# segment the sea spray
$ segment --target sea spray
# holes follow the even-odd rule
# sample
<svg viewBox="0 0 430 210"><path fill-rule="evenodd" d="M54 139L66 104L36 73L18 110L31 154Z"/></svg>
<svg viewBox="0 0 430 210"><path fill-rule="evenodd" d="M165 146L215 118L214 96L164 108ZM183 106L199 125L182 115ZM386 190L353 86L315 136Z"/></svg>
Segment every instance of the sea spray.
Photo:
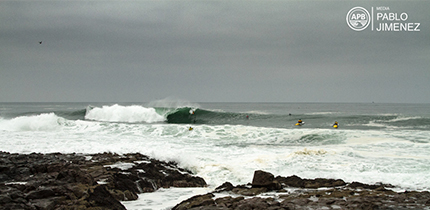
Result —
<svg viewBox="0 0 430 210"><path fill-rule="evenodd" d="M80 117L88 103L63 104L57 109L57 104L1 104L4 108L0 122L0 151L23 153L41 152L82 153L87 154L109 152L121 154L138 152L159 159L178 162L180 166L187 168L205 179L211 187L228 181L236 185L250 182L254 170L265 170L277 175L287 176L296 175L305 178L338 178L349 182L358 181L371 184L377 182L389 183L403 189L414 190L430 190L430 156L429 105L392 104L388 105L360 104L311 104L281 103L277 104L235 103L202 103L196 111L196 123L170 123L166 121L166 116L157 112L155 107L133 103L125 103L116 105L99 103L93 103L88 113L95 109L101 111L98 120ZM146 121L130 114L136 110L144 110L152 116L160 116L161 121ZM106 118L114 121L103 121L102 116L120 114L118 118ZM307 123L299 128L293 124L300 118ZM338 121L340 126L337 130L330 127L334 121ZM36 126L18 126L22 118L26 125L36 124ZM64 115L51 114L61 111ZM168 110L177 110L182 109L175 107ZM188 127L194 128L191 132Z"/></svg>
<svg viewBox="0 0 430 210"><path fill-rule="evenodd" d="M46 113L42 114L29 116L22 116L11 119L0 119L0 130L17 131L50 131L59 130L66 121L64 118L59 117L53 113Z"/></svg>
<svg viewBox="0 0 430 210"><path fill-rule="evenodd" d="M89 120L111 122L126 122L130 123L143 122L147 123L162 122L166 119L157 113L153 107L148 108L141 106L135 105L127 106L123 106L116 104L111 106L95 107L88 110L85 116L85 119Z"/></svg>

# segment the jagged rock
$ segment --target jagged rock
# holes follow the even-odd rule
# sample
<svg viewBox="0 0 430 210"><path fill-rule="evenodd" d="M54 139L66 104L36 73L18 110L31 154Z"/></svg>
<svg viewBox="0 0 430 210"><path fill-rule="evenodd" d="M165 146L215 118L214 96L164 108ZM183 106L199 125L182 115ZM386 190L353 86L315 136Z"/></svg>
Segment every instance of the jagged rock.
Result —
<svg viewBox="0 0 430 210"><path fill-rule="evenodd" d="M226 182L216 188L215 191L215 192L230 191L235 187L229 182Z"/></svg>
<svg viewBox="0 0 430 210"><path fill-rule="evenodd" d="M113 190L109 190L109 191L116 200L125 201L137 200L138 199L138 195L135 193L128 190L123 191L114 189Z"/></svg>
<svg viewBox="0 0 430 210"><path fill-rule="evenodd" d="M313 188L330 187L343 186L347 184L342 180L338 179L325 179L321 178L313 179L303 179L297 176L293 175L293 176L286 177L281 177L279 176L275 178L275 180L282 184L286 185L284 186L303 188Z"/></svg>
<svg viewBox="0 0 430 210"><path fill-rule="evenodd" d="M236 187L232 189L232 193L233 192L236 194L247 196L254 196L268 191L268 189L264 187L256 188L257 187L249 188Z"/></svg>
<svg viewBox="0 0 430 210"><path fill-rule="evenodd" d="M258 170L254 172L254 174L252 182L252 187L255 188L266 188L270 190L278 190L282 188L280 184L276 181L275 180L274 175L268 172Z"/></svg>
<svg viewBox="0 0 430 210"><path fill-rule="evenodd" d="M258 170L254 172L254 174L252 182L252 186L255 187L264 187L272 184L274 180L274 175L268 172L262 171L263 170Z"/></svg>
<svg viewBox="0 0 430 210"><path fill-rule="evenodd" d="M150 180L149 180L145 178L146 179L142 179L138 181L137 180L137 184L140 188L142 192L142 193L149 192L153 192L159 188L155 182L156 181Z"/></svg>
<svg viewBox="0 0 430 210"><path fill-rule="evenodd" d="M211 206L215 203L213 199L211 199L215 196L211 193L209 193L207 194L194 196L184 201L172 208L172 210L185 210L190 209L195 207L206 206Z"/></svg>
<svg viewBox="0 0 430 210"><path fill-rule="evenodd" d="M228 196L226 197L217 198L215 201L215 202L218 207L221 207L230 208L237 205L238 202L244 199L242 196L234 198L230 196Z"/></svg>
<svg viewBox="0 0 430 210"><path fill-rule="evenodd" d="M47 188L45 189L41 189L34 191L31 192L25 197L27 200L32 199L39 199L51 197L55 196L55 192L51 189Z"/></svg>
<svg viewBox="0 0 430 210"><path fill-rule="evenodd" d="M104 186L103 186L98 185L93 191L94 192L90 192L88 199L87 199L89 203L93 204L92 205L101 207L105 209L125 210L126 210L126 208L108 192Z"/></svg>
<svg viewBox="0 0 430 210"><path fill-rule="evenodd" d="M256 186L266 185L270 183L272 179L270 173L264 172L257 172L257 178L253 178L252 186L246 185L233 186L229 183L225 183L217 188L213 193L226 193L239 196L234 199L234 196L218 197L212 202L213 198L206 196L208 195L196 196L177 205L177 209L207 210L218 209L238 210L249 209L268 209L266 210L291 209L301 210L310 209L422 209L427 209L430 203L430 192L422 192L408 191L401 193L397 193L391 190L385 188L392 185L382 184L370 185L358 183L347 184L343 180L335 179L303 179L297 176L283 177L277 176L273 181L274 183L278 182L287 187L293 187L295 190L275 190L273 194L267 191L268 189L264 187L258 188ZM196 200L200 201L198 205L194 206L189 204Z"/></svg>
<svg viewBox="0 0 430 210"><path fill-rule="evenodd" d="M63 197L48 197L50 198L40 199L32 200L33 205L38 209L49 210L54 210L56 205L64 199Z"/></svg>
<svg viewBox="0 0 430 210"><path fill-rule="evenodd" d="M343 186L346 184L343 180L337 179L338 180L332 179L326 179L319 178L315 179L306 179L304 182L305 188L315 188L328 187L332 187Z"/></svg>
<svg viewBox="0 0 430 210"><path fill-rule="evenodd" d="M373 185L365 184L357 182L353 182L347 185L349 186L347 187L354 188L373 189L371 190L375 189L383 187L381 188L389 187L387 188L392 188L395 186L388 184L383 184L381 183Z"/></svg>
<svg viewBox="0 0 430 210"><path fill-rule="evenodd" d="M26 155L0 152L0 209L94 209L123 209L118 200L137 200L137 193L151 192L161 187L182 186L206 186L206 182L202 178L193 176L191 172L177 167L175 163L155 160L140 154L130 154L120 155L108 153L90 155L66 154L55 153L51 154L40 154L34 153ZM177 205L176 209L261 209L376 209L426 209L430 204L430 192L407 191L398 193L388 189L394 186L380 183L372 185L355 182L346 184L343 180L329 179L303 179L297 176L283 177L279 176L275 178L268 172L260 171L253 179L252 185L243 185L235 186L227 182L220 186L212 193L193 197ZM230 196L214 198L214 193L230 193ZM106 167L123 163L128 164L128 168ZM271 196L273 193L267 191L277 192L275 197Z"/></svg>
<svg viewBox="0 0 430 210"><path fill-rule="evenodd" d="M247 199L239 201L237 205L236 209L246 210L261 209L266 209L270 206L265 202L264 203L264 199L258 197L254 197L254 198Z"/></svg>
<svg viewBox="0 0 430 210"><path fill-rule="evenodd" d="M285 177L287 178L278 176L275 180L276 180L280 183L282 183L287 186L301 188L305 186L304 181L303 179L295 175L287 177Z"/></svg>
<svg viewBox="0 0 430 210"><path fill-rule="evenodd" d="M12 198L8 195L0 195L0 204L4 204L12 202Z"/></svg>
<svg viewBox="0 0 430 210"><path fill-rule="evenodd" d="M115 186L115 189L118 189L124 191L128 190L132 192L139 193L139 190L136 183L139 179L136 175L131 174L115 173L113 179L114 177L114 181L113 182Z"/></svg>
<svg viewBox="0 0 430 210"><path fill-rule="evenodd" d="M130 154L120 155L109 153L87 155L54 153L48 154L13 154L0 151L0 209L124 209L119 200L134 200L138 198L138 193L151 192L161 187L202 187L207 185L202 178L194 176L190 172L180 168L175 163L155 160L141 154ZM115 165L125 164L131 167L119 168Z"/></svg>

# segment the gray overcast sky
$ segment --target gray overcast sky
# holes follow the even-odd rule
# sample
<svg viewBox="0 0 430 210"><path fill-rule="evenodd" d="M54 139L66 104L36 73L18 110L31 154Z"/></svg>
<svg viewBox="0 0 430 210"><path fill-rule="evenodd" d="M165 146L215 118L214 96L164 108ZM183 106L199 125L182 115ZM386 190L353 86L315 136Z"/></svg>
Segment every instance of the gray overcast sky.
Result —
<svg viewBox="0 0 430 210"><path fill-rule="evenodd" d="M371 102L430 103L430 1L220 1L156 1L0 1L0 102L75 102L145 102L171 97L197 102ZM376 32L368 28L359 32L350 29L346 22L346 15L350 9L359 5L370 11L372 7L385 6L389 8L388 13L408 13L408 20L399 23L420 23L420 32Z"/></svg>

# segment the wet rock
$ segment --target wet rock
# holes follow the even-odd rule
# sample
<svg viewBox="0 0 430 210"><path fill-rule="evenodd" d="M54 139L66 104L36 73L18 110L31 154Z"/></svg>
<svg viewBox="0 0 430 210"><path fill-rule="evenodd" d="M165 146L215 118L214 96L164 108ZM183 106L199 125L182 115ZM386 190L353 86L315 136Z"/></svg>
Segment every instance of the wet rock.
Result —
<svg viewBox="0 0 430 210"><path fill-rule="evenodd" d="M272 184L274 180L274 175L268 172L262 171L263 170L258 170L254 172L254 174L252 182L252 186L255 187L262 187L267 186Z"/></svg>
<svg viewBox="0 0 430 210"><path fill-rule="evenodd" d="M334 187L343 186L346 184L343 180L337 179L338 180L332 179L326 179L319 178L315 179L305 179L304 182L305 188L313 188L330 187Z"/></svg>
<svg viewBox="0 0 430 210"><path fill-rule="evenodd" d="M254 174L252 182L252 187L255 188L266 188L270 190L277 190L282 188L280 184L276 181L275 180L274 175L268 172L258 170L254 172Z"/></svg>
<svg viewBox="0 0 430 210"><path fill-rule="evenodd" d="M285 177L287 178L278 176L275 180L284 185L285 186L303 188L312 188L331 187L343 186L347 184L343 180L337 179L325 179L321 178L313 179L303 179L297 176L293 175L294 176Z"/></svg>
<svg viewBox="0 0 430 210"><path fill-rule="evenodd" d="M172 208L172 210L182 210L191 209L197 207L203 206L208 207L212 207L215 202L212 198L215 196L211 193L209 193L207 194L194 196L184 201Z"/></svg>
<svg viewBox="0 0 430 210"><path fill-rule="evenodd" d="M216 194L216 199L211 195L195 196L177 205L177 209L198 209L202 210L221 209L235 210L238 209L266 209L270 210L279 209L294 209L298 210L317 209L403 209L428 209L430 202L430 193L426 191L422 192L408 191L401 193L397 193L386 188L393 185L379 183L374 185L363 184L358 182L350 183L346 183L342 180L336 179L303 179L297 176L283 177L279 176L273 179L270 173L262 171L257 171L253 179L252 185L245 185L233 186L227 182L216 188L212 194ZM270 190L265 187L256 187L259 186L266 186L276 182L287 188L278 190ZM197 205L189 205L195 201L199 201Z"/></svg>
<svg viewBox="0 0 430 210"><path fill-rule="evenodd" d="M229 182L226 182L216 188L215 191L215 192L230 191L235 187Z"/></svg>
<svg viewBox="0 0 430 210"><path fill-rule="evenodd" d="M104 209L110 209L123 210L127 209L106 190L106 187L99 185L89 194L88 201L92 206L96 206L101 207Z"/></svg>
<svg viewBox="0 0 430 210"><path fill-rule="evenodd" d="M235 193L235 194L247 196L254 196L268 191L268 189L264 187L258 188L253 187L253 188L240 187L236 187L231 190L231 191Z"/></svg>
<svg viewBox="0 0 430 210"><path fill-rule="evenodd" d="M139 179L136 175L130 174L115 173L113 177L114 181L113 182L115 186L115 189L120 189L118 190L124 191L128 190L132 192L139 192L138 187L138 186L136 183Z"/></svg>
<svg viewBox="0 0 430 210"><path fill-rule="evenodd" d="M227 208L228 209L234 207L232 206L237 206L237 203L245 198L241 196L234 198L230 196L226 196L228 197L224 197L218 198L215 200L216 206L221 207Z"/></svg>
<svg viewBox="0 0 430 210"><path fill-rule="evenodd" d="M57 205L63 200L65 199L61 197L49 197L51 198L40 199L32 200L32 205L37 209L50 210L54 210Z"/></svg>
<svg viewBox="0 0 430 210"><path fill-rule="evenodd" d="M276 179L278 182L283 184L287 186L301 188L305 186L304 181L303 179L295 175L287 177L282 177L280 176L276 177Z"/></svg>
<svg viewBox="0 0 430 210"><path fill-rule="evenodd" d="M357 182L353 182L349 184L348 183L348 187L353 188L372 189L373 190L378 188L382 189L383 188L392 188L395 186L388 184L382 184L382 183L371 185Z"/></svg>
<svg viewBox="0 0 430 210"><path fill-rule="evenodd" d="M41 189L33 191L32 191L25 197L27 200L32 199L39 199L51 197L55 196L55 192L51 189L49 188L45 188L47 189Z"/></svg>
<svg viewBox="0 0 430 210"><path fill-rule="evenodd" d="M155 182L155 181L147 179L142 179L138 181L137 184L142 193L149 192L153 192L159 188Z"/></svg>
<svg viewBox="0 0 430 210"><path fill-rule="evenodd" d="M252 197L254 198L246 199L242 200L238 202L236 209L246 210L261 209L268 209L269 205L270 206L267 201L268 200L258 197Z"/></svg>
<svg viewBox="0 0 430 210"><path fill-rule="evenodd" d="M109 153L95 154L91 155L54 153L48 154L13 154L5 152L0 152L0 209L125 209L119 201L138 199L138 193L151 192L161 187L202 187L207 185L202 178L194 176L191 172L177 167L176 163L159 161L137 153L121 155Z"/></svg>

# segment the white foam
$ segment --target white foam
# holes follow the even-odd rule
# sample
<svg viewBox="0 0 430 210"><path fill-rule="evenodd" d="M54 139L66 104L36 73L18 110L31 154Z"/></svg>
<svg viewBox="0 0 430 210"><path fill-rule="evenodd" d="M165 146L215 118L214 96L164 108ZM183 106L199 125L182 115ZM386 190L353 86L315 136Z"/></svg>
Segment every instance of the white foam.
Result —
<svg viewBox="0 0 430 210"><path fill-rule="evenodd" d="M422 119L422 117L418 116L414 116L416 117L399 117L386 121L387 122L392 122L405 121L409 120Z"/></svg>
<svg viewBox="0 0 430 210"><path fill-rule="evenodd" d="M340 113L338 112L314 112L310 113L306 113L306 115L332 115Z"/></svg>
<svg viewBox="0 0 430 210"><path fill-rule="evenodd" d="M127 170L134 167L136 165L133 163L127 163L121 162L117 162L117 163L110 165L106 165L103 167L118 168L122 170Z"/></svg>
<svg viewBox="0 0 430 210"><path fill-rule="evenodd" d="M15 131L51 131L60 129L63 124L65 123L65 119L57 116L53 113L47 113L31 116L22 116L11 119L0 119L0 130Z"/></svg>
<svg viewBox="0 0 430 210"><path fill-rule="evenodd" d="M129 210L137 210L148 209L167 210L172 208L176 205L185 200L195 195L200 194L204 194L210 192L211 189L207 188L162 188L152 193L148 193L140 194L137 201L126 201L120 202Z"/></svg>
<svg viewBox="0 0 430 210"><path fill-rule="evenodd" d="M123 106L116 104L111 106L95 107L86 111L85 119L98 121L115 122L127 122L131 123L140 122L152 123L157 122L161 122L165 120L165 118L157 113L154 108L148 108L141 106L136 105L128 106Z"/></svg>
<svg viewBox="0 0 430 210"><path fill-rule="evenodd" d="M410 189L430 189L430 154L430 131L396 131L313 129L304 128L296 129L266 128L238 125L192 125L194 129L189 132L187 124L143 124L113 123L77 120L72 122L67 120L59 124L54 123L57 128L34 132L27 132L20 129L0 129L0 150L10 152L26 153L35 152L91 153L112 152L121 154L138 152L157 159L179 162L180 166L189 169L206 180L210 187L215 187L227 181L236 185L251 182L254 170L265 170L277 175L285 176L296 175L305 178L338 178L348 181L358 181L366 183L384 182ZM336 143L323 144L328 139L334 139ZM47 118L60 119L51 113ZM10 124L11 120L4 120L0 122ZM24 121L35 120L30 117ZM311 140L303 143L303 139ZM420 142L412 141L420 138Z"/></svg>

